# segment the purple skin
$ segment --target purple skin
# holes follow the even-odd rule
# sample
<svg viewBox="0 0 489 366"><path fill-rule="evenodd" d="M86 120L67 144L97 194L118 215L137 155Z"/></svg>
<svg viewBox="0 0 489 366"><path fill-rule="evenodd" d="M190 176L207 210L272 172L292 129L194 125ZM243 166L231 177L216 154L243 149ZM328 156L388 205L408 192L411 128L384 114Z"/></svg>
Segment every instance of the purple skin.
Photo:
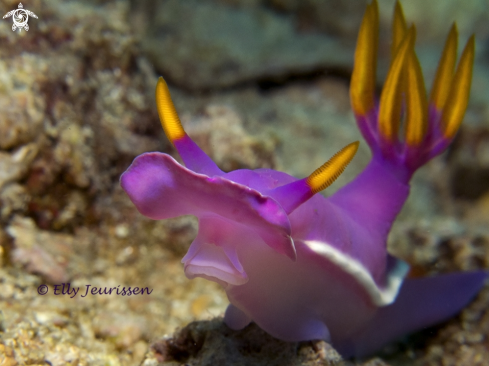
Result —
<svg viewBox="0 0 489 366"><path fill-rule="evenodd" d="M395 139L387 140L379 129L379 106L377 102L365 115L356 115L359 128L372 151L372 161L357 178L328 198L313 193L307 179L297 179L285 173L268 169L240 170L225 173L185 134L174 112L168 105L169 95L157 90L157 102L163 105L159 111L165 131L179 153L186 167L179 164L169 155L157 152L139 155L121 177L121 185L141 214L156 220L188 215L195 215L199 221L199 232L182 261L187 278L202 277L220 284L226 291L230 304L223 319L231 329L241 329L253 321L274 337L292 342L319 339L328 341L345 356L360 356L374 352L388 342L414 331L436 324L458 313L480 290L487 276L484 271L450 274L429 278L405 279L409 265L387 253L386 241L393 222L409 194L409 182L416 169L446 149L454 137L440 121L444 112L431 105L426 132L421 143L411 144Z"/></svg>
<svg viewBox="0 0 489 366"><path fill-rule="evenodd" d="M156 220L194 214L199 220L199 232L182 261L188 278L201 277L222 284L231 303L225 315L225 324L234 329L241 329L252 320L270 334L285 341L298 341L321 339L329 341L346 356L371 353L392 339L445 320L460 311L480 289L486 277L484 272L460 273L420 279L403 279L408 269L407 264L389 255L386 250L386 239L392 223L409 194L409 180L414 170L396 162L394 154L390 162L374 152L373 160L356 179L328 198L316 194L289 213L283 207L290 207L294 198L303 196L301 181L285 173L268 169L240 170L224 173L199 149L198 155L187 155L197 146L187 137L174 142L189 169L180 165L169 155L156 152L139 155L121 178L121 184L141 214Z"/></svg>

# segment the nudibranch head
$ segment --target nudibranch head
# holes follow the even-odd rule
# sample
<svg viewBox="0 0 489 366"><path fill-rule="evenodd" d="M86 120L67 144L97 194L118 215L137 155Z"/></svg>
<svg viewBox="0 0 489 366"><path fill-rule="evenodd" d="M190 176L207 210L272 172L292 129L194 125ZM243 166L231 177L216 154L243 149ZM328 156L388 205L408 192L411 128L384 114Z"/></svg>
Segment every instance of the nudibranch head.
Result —
<svg viewBox="0 0 489 366"><path fill-rule="evenodd" d="M247 277L237 255L237 248L251 241L261 241L278 252L295 261L296 254L288 215L315 194L330 185L343 171L357 151L358 142L348 145L305 179L298 180L283 173L265 169L257 171L240 170L228 173L222 172L215 164L186 134L179 119L164 78L159 78L156 88L156 101L161 123L168 138L177 149L187 167L183 167L166 154L149 153L139 156L121 178L122 186L141 213L153 219L162 219L184 215L196 215L199 219L199 233L183 260L188 278L201 276L227 286L246 283Z"/></svg>

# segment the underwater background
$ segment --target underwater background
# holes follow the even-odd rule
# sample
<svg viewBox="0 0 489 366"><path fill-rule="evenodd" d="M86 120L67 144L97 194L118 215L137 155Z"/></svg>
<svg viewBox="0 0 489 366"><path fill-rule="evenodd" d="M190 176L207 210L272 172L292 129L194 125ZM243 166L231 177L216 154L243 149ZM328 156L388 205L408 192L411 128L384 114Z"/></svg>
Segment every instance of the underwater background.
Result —
<svg viewBox="0 0 489 366"><path fill-rule="evenodd" d="M345 360L324 342L285 343L274 339L253 325L235 333L219 320L229 302L219 285L201 279L187 280L180 261L197 232L197 221L191 217L154 222L139 214L119 185L119 177L137 155L149 151L167 152L178 158L159 124L153 92L159 75L166 79L186 131L224 171L242 168L273 168L304 178L346 144L360 139L359 152L341 177L324 194L329 195L356 176L369 161L370 153L357 128L350 106L348 89L358 28L367 2L358 0L246 0L88 1L32 0L21 3L39 18L29 17L29 31L12 32L12 18L0 19L0 365L364 365L487 365L489 361L489 293L487 286L466 309L448 322L413 335L364 360ZM389 252L409 262L420 275L489 268L489 3L484 0L455 0L433 1L411 0L402 2L407 21L417 24L416 48L429 89L449 29L454 21L458 22L460 48L471 34L476 33L476 59L469 107L457 138L447 151L419 170L413 179L410 197L394 226L389 241ZM390 30L394 1L380 0L380 30L378 80L379 91L387 72L390 52ZM141 295L85 293L87 286L101 289L131 287L148 288L151 294ZM18 1L2 0L0 14L18 8Z"/></svg>

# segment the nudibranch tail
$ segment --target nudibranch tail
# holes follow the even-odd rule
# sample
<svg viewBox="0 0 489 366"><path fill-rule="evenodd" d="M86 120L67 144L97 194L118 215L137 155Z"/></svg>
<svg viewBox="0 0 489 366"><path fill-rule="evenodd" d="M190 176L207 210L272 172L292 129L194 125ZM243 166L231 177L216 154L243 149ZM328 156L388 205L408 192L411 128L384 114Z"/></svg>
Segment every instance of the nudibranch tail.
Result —
<svg viewBox="0 0 489 366"><path fill-rule="evenodd" d="M177 150L185 164L188 168L196 172L211 175L222 175L223 173L212 160L198 146L186 133L183 128L173 103L167 84L164 79L160 77L157 84L155 93L157 108L161 124L167 137Z"/></svg>
<svg viewBox="0 0 489 366"><path fill-rule="evenodd" d="M364 329L346 343L336 345L337 349L344 355L353 355L361 357L371 354L381 348L384 344L408 334L444 321L458 313L462 308L466 306L481 289L488 276L488 272L482 271L451 273L437 276L412 279L407 279L402 286L395 302L387 306L380 308Z"/></svg>
<svg viewBox="0 0 489 366"><path fill-rule="evenodd" d="M306 178L281 186L280 186L266 193L279 202L287 214L289 214L302 204L308 200L317 193L323 190L332 184L343 172L355 155L358 149L359 142L357 141L346 146L338 152L330 159Z"/></svg>
<svg viewBox="0 0 489 366"><path fill-rule="evenodd" d="M416 169L443 151L453 139L460 126L467 107L471 84L475 42L473 36L469 39L455 71L458 32L455 24L451 27L428 100L421 68L414 49L415 39L415 29L413 25L408 29L400 3L396 2L392 27L391 65L383 87L378 105L374 104L375 71L378 30L378 18L376 1L367 7L359 33L354 67L352 75L350 98L359 128L373 152L375 158L388 161L394 174L406 183Z"/></svg>
<svg viewBox="0 0 489 366"><path fill-rule="evenodd" d="M355 55L355 66L351 78L350 95L353 111L358 115L366 115L375 105L375 89L376 69L378 40L379 24L378 5L376 0L374 0L367 8L360 28Z"/></svg>
<svg viewBox="0 0 489 366"><path fill-rule="evenodd" d="M470 91L475 51L475 39L472 35L465 47L456 70L453 80L450 87L448 96L442 111L441 120L443 127L443 134L446 139L452 139L458 130L461 123L467 107Z"/></svg>

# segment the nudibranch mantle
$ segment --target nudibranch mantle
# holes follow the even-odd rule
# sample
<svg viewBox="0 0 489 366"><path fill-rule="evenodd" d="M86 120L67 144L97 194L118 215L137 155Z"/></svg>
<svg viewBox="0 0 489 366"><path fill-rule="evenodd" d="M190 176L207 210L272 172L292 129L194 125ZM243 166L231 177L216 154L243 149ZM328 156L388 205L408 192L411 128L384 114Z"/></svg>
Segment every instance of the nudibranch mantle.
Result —
<svg viewBox="0 0 489 366"><path fill-rule="evenodd" d="M187 278L202 277L223 285L230 302L223 321L232 329L240 329L253 321L270 334L285 341L328 340L345 356L367 354L398 337L444 320L460 311L481 288L487 276L484 271L450 274L427 278L405 278L410 266L387 253L387 236L394 220L409 194L409 181L416 169L444 150L454 138L467 107L474 54L474 37L469 40L455 70L457 33L455 24L450 31L431 94L428 101L418 60L414 51L415 28L408 29L399 2L395 6L391 65L379 102L375 97L375 71L378 30L378 8L375 0L367 8L359 33L350 93L353 109L361 132L372 150L372 161L355 179L328 198L316 194L334 182L355 155L359 142L349 144L307 178L299 179L271 169L239 170L225 173L191 140L182 127L164 80L160 77L156 89L157 108L164 131L181 156L185 167L167 154L156 152L139 155L121 177L121 185L140 212L147 217L157 220L192 214L199 219L199 231L182 261Z"/></svg>

